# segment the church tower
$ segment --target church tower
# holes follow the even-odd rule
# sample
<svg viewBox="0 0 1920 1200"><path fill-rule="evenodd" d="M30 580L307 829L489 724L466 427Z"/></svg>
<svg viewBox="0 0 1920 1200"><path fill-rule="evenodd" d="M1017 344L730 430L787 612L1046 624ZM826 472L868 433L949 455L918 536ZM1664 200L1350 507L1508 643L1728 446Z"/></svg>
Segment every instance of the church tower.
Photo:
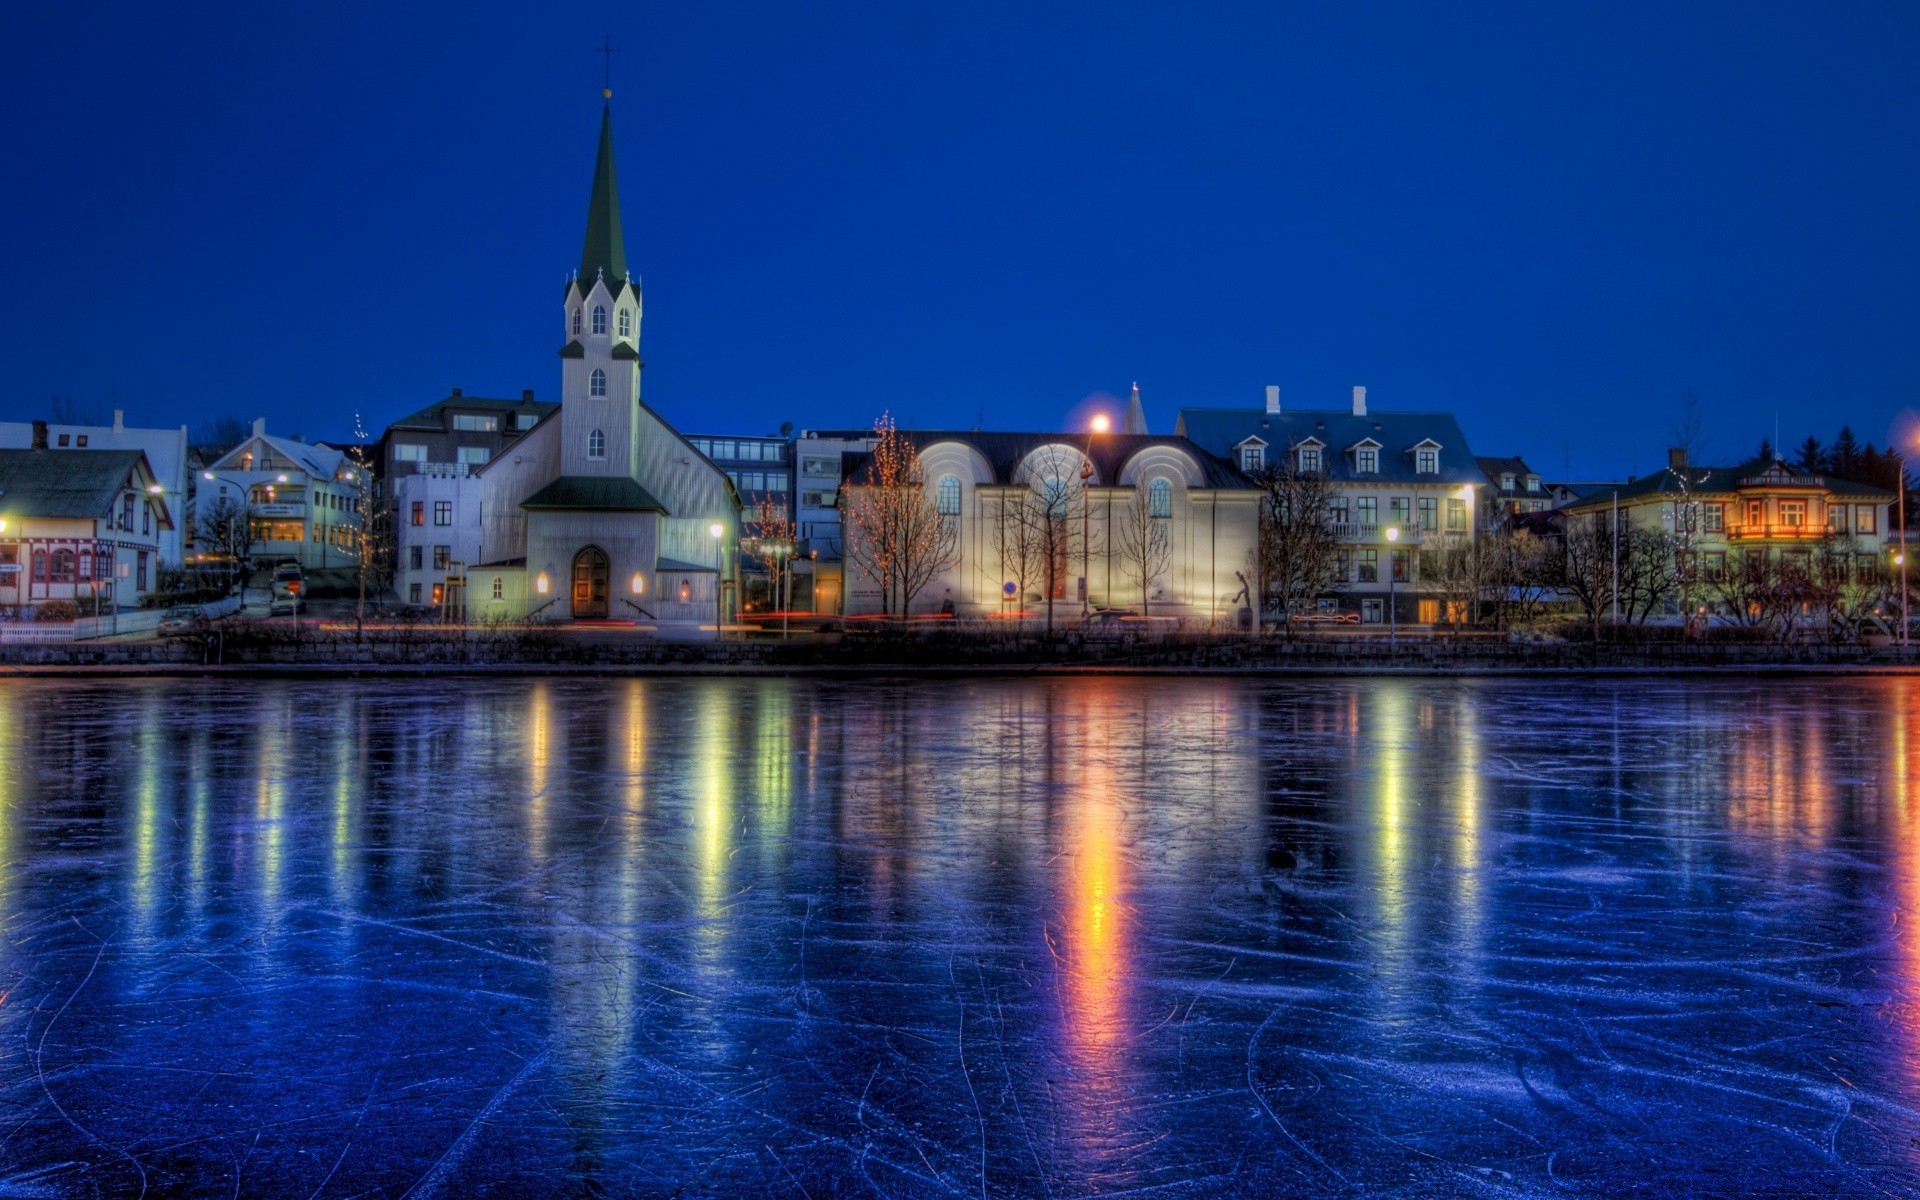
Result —
<svg viewBox="0 0 1920 1200"><path fill-rule="evenodd" d="M609 103L604 107L579 272L567 286L563 316L566 339L563 349L561 473L571 476L634 476L638 451L638 409L641 362L638 351L642 303L640 290L627 268L616 179Z"/></svg>

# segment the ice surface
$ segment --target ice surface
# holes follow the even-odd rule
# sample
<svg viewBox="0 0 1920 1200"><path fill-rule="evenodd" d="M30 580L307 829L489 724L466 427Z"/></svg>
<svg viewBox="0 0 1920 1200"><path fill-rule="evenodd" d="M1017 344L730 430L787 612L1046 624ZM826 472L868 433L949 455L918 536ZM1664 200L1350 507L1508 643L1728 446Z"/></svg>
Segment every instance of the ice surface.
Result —
<svg viewBox="0 0 1920 1200"><path fill-rule="evenodd" d="M0 1196L1481 1196L1908 1195L1920 1181L1920 679L1689 679L1619 681L1073 679L874 683L749 680L4 683L0 712Z"/></svg>

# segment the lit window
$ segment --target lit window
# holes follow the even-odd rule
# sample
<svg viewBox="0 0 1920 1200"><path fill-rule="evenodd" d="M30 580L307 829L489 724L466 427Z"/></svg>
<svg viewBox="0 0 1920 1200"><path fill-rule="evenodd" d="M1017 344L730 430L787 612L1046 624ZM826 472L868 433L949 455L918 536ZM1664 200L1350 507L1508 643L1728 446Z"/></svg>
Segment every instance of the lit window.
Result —
<svg viewBox="0 0 1920 1200"><path fill-rule="evenodd" d="M412 501L411 506L411 524L415 526L425 526L425 503L421 501Z"/></svg>
<svg viewBox="0 0 1920 1200"><path fill-rule="evenodd" d="M1872 506L1855 506L1855 532L1862 534L1872 534L1876 532L1876 508Z"/></svg>
<svg viewBox="0 0 1920 1200"><path fill-rule="evenodd" d="M595 429L590 432L588 442L588 459L605 459L606 453L605 434L599 429Z"/></svg>
<svg viewBox="0 0 1920 1200"><path fill-rule="evenodd" d="M496 601L503 600L503 581L501 577L493 577L491 585L491 598Z"/></svg>
<svg viewBox="0 0 1920 1200"><path fill-rule="evenodd" d="M937 483L937 512L943 516L956 516L960 513L961 503L961 487L958 478L952 475L942 475Z"/></svg>
<svg viewBox="0 0 1920 1200"><path fill-rule="evenodd" d="M455 431L498 432L498 416L491 414L467 414L455 414L453 418L453 427Z"/></svg>
<svg viewBox="0 0 1920 1200"><path fill-rule="evenodd" d="M1466 528L1466 521L1465 502L1458 498L1449 498L1447 502L1447 528L1449 532L1464 532Z"/></svg>
<svg viewBox="0 0 1920 1200"><path fill-rule="evenodd" d="M1158 518L1170 518L1172 510L1172 487L1169 481L1162 478L1153 480L1148 486L1148 516Z"/></svg>
<svg viewBox="0 0 1920 1200"><path fill-rule="evenodd" d="M596 305L592 311L592 320L591 333L596 336L604 336L607 331L607 314L604 306Z"/></svg>
<svg viewBox="0 0 1920 1200"><path fill-rule="evenodd" d="M593 397L603 397L607 395L607 378L604 370L597 368L591 372L589 384L589 395Z"/></svg>
<svg viewBox="0 0 1920 1200"><path fill-rule="evenodd" d="M632 338L632 324L631 311L623 307L618 312L618 333L621 338Z"/></svg>

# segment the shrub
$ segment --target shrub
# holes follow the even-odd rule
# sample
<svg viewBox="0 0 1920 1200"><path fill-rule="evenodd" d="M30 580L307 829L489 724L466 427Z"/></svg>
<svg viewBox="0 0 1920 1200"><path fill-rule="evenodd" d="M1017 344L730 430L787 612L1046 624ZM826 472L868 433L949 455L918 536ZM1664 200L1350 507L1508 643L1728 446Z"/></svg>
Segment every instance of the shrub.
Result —
<svg viewBox="0 0 1920 1200"><path fill-rule="evenodd" d="M38 622L71 622L79 617L79 608L73 601L64 599L52 599L36 604L34 620Z"/></svg>

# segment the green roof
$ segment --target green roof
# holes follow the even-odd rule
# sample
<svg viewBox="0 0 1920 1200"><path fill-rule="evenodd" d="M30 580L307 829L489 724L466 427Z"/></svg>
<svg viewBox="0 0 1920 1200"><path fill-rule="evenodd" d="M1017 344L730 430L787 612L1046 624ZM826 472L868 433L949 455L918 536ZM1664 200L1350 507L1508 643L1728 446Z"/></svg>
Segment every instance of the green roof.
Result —
<svg viewBox="0 0 1920 1200"><path fill-rule="evenodd" d="M645 511L667 512L666 507L632 478L625 476L561 476L521 502L521 508L529 510Z"/></svg>
<svg viewBox="0 0 1920 1200"><path fill-rule="evenodd" d="M584 358L584 347L581 342L576 339L569 342L559 350L559 356L565 359L575 359Z"/></svg>
<svg viewBox="0 0 1920 1200"><path fill-rule="evenodd" d="M604 108L579 277L582 290L590 289L596 276L603 277L610 288L626 278L627 272L615 175L610 107Z"/></svg>
<svg viewBox="0 0 1920 1200"><path fill-rule="evenodd" d="M611 357L616 360L624 360L639 361L639 355L636 349L629 343L622 341L614 344L611 353Z"/></svg>
<svg viewBox="0 0 1920 1200"><path fill-rule="evenodd" d="M0 450L0 516L21 518L99 519L106 516L129 482L129 477L145 456L139 450L63 450Z"/></svg>
<svg viewBox="0 0 1920 1200"><path fill-rule="evenodd" d="M1780 462L1770 463L1757 460L1733 467L1685 467L1685 481L1671 468L1618 485L1599 485L1575 502L1564 507L1571 509L1589 509L1613 503L1616 495L1621 502L1651 496L1665 497L1686 494L1694 497L1733 494L1743 488L1796 487L1825 491L1831 494L1885 502L1895 499L1894 492L1853 481L1799 472Z"/></svg>

